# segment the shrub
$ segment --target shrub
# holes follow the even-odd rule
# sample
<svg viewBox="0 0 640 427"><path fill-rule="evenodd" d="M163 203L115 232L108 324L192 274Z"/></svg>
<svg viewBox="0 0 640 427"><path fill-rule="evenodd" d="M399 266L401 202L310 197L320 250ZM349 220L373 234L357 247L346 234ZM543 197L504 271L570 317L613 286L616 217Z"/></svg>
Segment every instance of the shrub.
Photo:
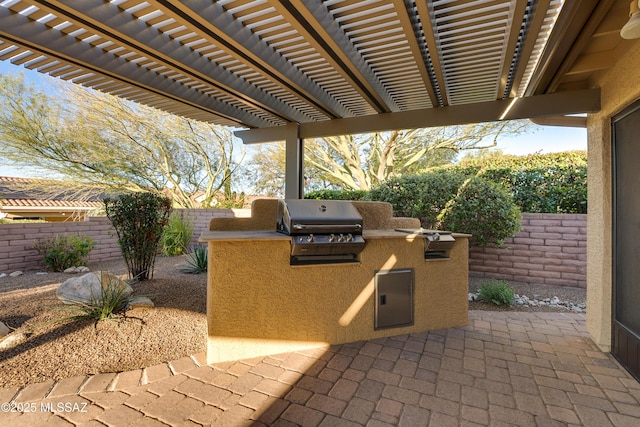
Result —
<svg viewBox="0 0 640 427"><path fill-rule="evenodd" d="M44 255L44 263L51 269L56 272L63 271L67 268L83 264L86 257L95 246L95 241L91 238L87 236L77 235L62 235L34 242L33 247L40 255Z"/></svg>
<svg viewBox="0 0 640 427"><path fill-rule="evenodd" d="M524 156L505 156L494 158L469 160L445 168L469 175L477 174L485 179L501 184L512 193L515 202L520 207L522 212L537 213L587 213L587 153L583 151L574 151L561 153L539 154Z"/></svg>
<svg viewBox="0 0 640 427"><path fill-rule="evenodd" d="M482 300L498 305L512 305L515 299L514 290L504 281L494 279L481 285L478 290L478 294Z"/></svg>
<svg viewBox="0 0 640 427"><path fill-rule="evenodd" d="M491 242L501 246L505 239L511 237L520 229L522 218L519 210L506 190L498 185L474 176L469 178L463 183L454 197L448 201L443 211L438 216L441 225L437 228L470 233L473 235L472 242L478 245L486 245Z"/></svg>
<svg viewBox="0 0 640 427"><path fill-rule="evenodd" d="M362 190L319 190L315 191L312 191L304 195L305 199L328 200L347 200L354 201L359 200L363 200L367 197L367 192Z"/></svg>
<svg viewBox="0 0 640 427"><path fill-rule="evenodd" d="M428 173L394 178L371 190L368 196L373 200L386 201L393 205L395 215L419 218L423 228L444 230L472 234L471 243L484 246L489 243L501 244L505 239L514 235L521 227L521 215L510 194L498 185L475 176L470 176L450 170L439 169Z"/></svg>
<svg viewBox="0 0 640 427"><path fill-rule="evenodd" d="M116 231L119 244L129 272L130 277L139 280L146 280L152 277L154 264L161 236L171 211L171 200L155 193L132 193L104 199L106 215L111 221Z"/></svg>
<svg viewBox="0 0 640 427"><path fill-rule="evenodd" d="M173 211L168 219L168 222L162 233L161 242L163 254L169 256L176 256L185 253L194 231L191 221L187 218L185 218L182 212Z"/></svg>
<svg viewBox="0 0 640 427"><path fill-rule="evenodd" d="M187 258L187 265L181 269L181 272L191 274L199 274L208 271L208 250L206 246L197 246L192 249Z"/></svg>

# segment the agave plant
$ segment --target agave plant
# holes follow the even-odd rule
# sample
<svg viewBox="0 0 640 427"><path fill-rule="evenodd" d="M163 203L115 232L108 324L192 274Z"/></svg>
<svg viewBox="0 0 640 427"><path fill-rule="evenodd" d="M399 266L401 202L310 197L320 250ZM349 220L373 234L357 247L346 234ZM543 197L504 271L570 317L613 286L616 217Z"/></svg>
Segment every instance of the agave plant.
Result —
<svg viewBox="0 0 640 427"><path fill-rule="evenodd" d="M208 251L206 246L199 246L192 248L187 257L187 265L181 269L181 272L191 274L199 274L207 271L208 261Z"/></svg>

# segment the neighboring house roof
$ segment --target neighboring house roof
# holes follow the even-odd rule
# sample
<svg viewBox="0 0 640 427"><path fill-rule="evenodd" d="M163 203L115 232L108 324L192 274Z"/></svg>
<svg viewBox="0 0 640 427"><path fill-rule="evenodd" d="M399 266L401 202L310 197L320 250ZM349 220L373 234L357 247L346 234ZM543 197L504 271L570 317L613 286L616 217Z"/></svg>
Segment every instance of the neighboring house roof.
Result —
<svg viewBox="0 0 640 427"><path fill-rule="evenodd" d="M16 199L0 198L0 210L10 207L40 207L63 208L86 208L95 209L101 207L103 202L95 201L84 201L62 200L38 200Z"/></svg>
<svg viewBox="0 0 640 427"><path fill-rule="evenodd" d="M41 180L28 178L0 177L0 213L8 214L14 217L44 216L48 217L57 216L63 218L72 213L85 213L99 208L103 205L99 196L88 196L83 200L69 192L49 195L38 189L38 185ZM62 188L66 184L60 180L59 184Z"/></svg>

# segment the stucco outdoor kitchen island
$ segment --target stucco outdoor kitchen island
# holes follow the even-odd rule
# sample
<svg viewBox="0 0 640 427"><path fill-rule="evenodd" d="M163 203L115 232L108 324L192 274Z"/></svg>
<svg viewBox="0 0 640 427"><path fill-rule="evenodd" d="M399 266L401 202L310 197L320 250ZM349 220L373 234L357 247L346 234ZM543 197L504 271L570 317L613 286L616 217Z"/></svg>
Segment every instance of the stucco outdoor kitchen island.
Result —
<svg viewBox="0 0 640 427"><path fill-rule="evenodd" d="M454 234L455 243L445 259L425 259L425 239L422 235L372 227L376 223L389 226L389 221L381 221L376 210L371 217L362 208L381 206L379 202L359 202L365 221L363 236L366 242L357 262L337 264L290 265L291 237L275 231L275 219L261 222L268 229L248 229L256 226L256 203L253 207L253 220L238 217L236 223L230 218L212 219L209 231L202 234L199 240L208 243L207 314L208 329L207 350L207 363L214 363L396 335L415 333L466 325L468 318L468 235ZM386 292L391 288L389 307L397 300L393 293L396 271L401 282L410 277L410 287L400 282L401 293L410 292L409 299L400 294L400 306L392 307L391 318L409 309L411 321L399 326L380 325L377 316L386 309ZM392 208L383 206L385 212Z"/></svg>

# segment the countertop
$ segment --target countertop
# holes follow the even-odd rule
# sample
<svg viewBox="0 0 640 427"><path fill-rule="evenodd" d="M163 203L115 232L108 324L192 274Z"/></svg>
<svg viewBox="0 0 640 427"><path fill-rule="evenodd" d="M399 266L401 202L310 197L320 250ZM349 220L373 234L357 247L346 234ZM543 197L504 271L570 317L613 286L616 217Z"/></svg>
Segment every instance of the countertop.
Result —
<svg viewBox="0 0 640 427"><path fill-rule="evenodd" d="M246 231L207 231L201 234L199 242L220 241L239 241L262 240L271 240L275 241L280 240L290 241L290 236L270 230L250 230ZM404 239L408 241L412 241L417 238L424 238L424 235L417 233L409 233L396 231L392 229L377 229L373 230L363 230L363 239L387 239L391 238L398 239ZM468 234L456 233L452 233L454 238L467 238L472 236Z"/></svg>

